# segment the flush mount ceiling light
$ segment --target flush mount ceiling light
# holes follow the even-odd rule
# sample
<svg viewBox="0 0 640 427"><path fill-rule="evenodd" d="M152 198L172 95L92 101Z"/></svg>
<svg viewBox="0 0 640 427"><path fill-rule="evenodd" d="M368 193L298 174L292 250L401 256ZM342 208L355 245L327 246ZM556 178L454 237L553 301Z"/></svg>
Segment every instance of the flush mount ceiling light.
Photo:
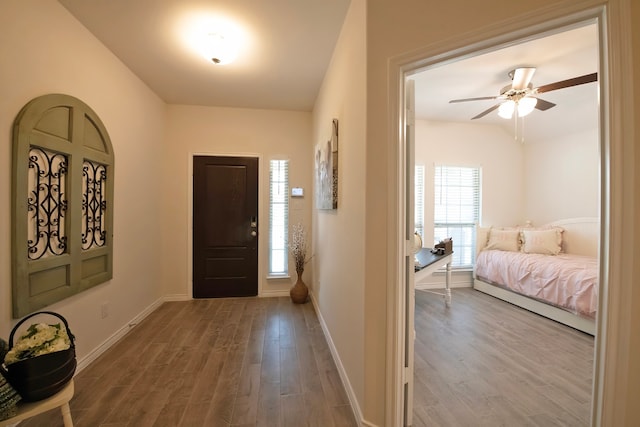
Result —
<svg viewBox="0 0 640 427"><path fill-rule="evenodd" d="M233 40L226 36L217 32L213 32L207 34L203 43L204 56L215 64L227 64L233 61L237 57L238 51L237 47Z"/></svg>
<svg viewBox="0 0 640 427"><path fill-rule="evenodd" d="M226 17L219 15L210 15L201 13L192 15L184 19L180 26L181 36L186 46L197 55L205 58L207 62L219 65L229 64L238 58L241 52L245 52L248 44L248 36L246 31L232 20Z"/></svg>

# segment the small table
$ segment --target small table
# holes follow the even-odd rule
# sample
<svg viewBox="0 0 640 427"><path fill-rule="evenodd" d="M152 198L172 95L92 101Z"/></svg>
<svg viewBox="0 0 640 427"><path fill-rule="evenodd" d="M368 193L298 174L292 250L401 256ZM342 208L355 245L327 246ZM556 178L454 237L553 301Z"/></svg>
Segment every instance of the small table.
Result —
<svg viewBox="0 0 640 427"><path fill-rule="evenodd" d="M60 391L54 395L41 401L20 403L18 405L18 411L16 415L8 419L0 421L0 427L8 426L16 423L22 420L29 418L58 407L60 408L63 420L64 427L73 427L73 423L69 406L69 402L74 394L74 384L72 378L67 385Z"/></svg>
<svg viewBox="0 0 640 427"><path fill-rule="evenodd" d="M415 254L415 281L418 281L434 273L438 269L444 265L446 265L445 293L431 291L427 291L444 296L445 304L446 307L450 307L451 303L451 292L450 288L451 274L451 264L453 252L446 253L442 255L431 252L432 248L423 248Z"/></svg>

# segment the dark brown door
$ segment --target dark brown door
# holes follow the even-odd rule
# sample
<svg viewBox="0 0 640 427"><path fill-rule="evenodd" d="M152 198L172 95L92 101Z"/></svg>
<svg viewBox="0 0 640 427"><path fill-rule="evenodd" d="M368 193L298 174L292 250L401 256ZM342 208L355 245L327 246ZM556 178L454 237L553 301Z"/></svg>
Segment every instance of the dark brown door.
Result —
<svg viewBox="0 0 640 427"><path fill-rule="evenodd" d="M258 194L258 159L246 157L228 157L194 156L193 183L193 298L231 297L238 296L254 296L258 294L258 260L257 256L258 242L257 230Z"/></svg>

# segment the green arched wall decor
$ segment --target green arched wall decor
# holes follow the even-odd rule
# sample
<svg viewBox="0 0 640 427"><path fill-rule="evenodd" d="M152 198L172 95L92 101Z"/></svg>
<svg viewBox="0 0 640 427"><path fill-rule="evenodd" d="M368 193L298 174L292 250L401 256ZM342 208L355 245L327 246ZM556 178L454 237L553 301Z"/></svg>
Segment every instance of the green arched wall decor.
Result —
<svg viewBox="0 0 640 427"><path fill-rule="evenodd" d="M114 153L107 130L95 112L81 100L65 94L48 94L34 99L25 105L14 120L13 132L12 255L12 291L13 317L21 317L111 279L113 263L113 211Z"/></svg>

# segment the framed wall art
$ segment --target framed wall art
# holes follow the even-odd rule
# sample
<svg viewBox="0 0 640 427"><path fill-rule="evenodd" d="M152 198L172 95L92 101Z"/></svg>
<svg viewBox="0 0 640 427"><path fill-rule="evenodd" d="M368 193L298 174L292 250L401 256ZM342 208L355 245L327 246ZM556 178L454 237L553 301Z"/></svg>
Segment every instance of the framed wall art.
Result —
<svg viewBox="0 0 640 427"><path fill-rule="evenodd" d="M317 145L315 151L315 194L316 208L324 210L333 210L337 209L338 203L338 119L333 119L331 135L328 140Z"/></svg>

